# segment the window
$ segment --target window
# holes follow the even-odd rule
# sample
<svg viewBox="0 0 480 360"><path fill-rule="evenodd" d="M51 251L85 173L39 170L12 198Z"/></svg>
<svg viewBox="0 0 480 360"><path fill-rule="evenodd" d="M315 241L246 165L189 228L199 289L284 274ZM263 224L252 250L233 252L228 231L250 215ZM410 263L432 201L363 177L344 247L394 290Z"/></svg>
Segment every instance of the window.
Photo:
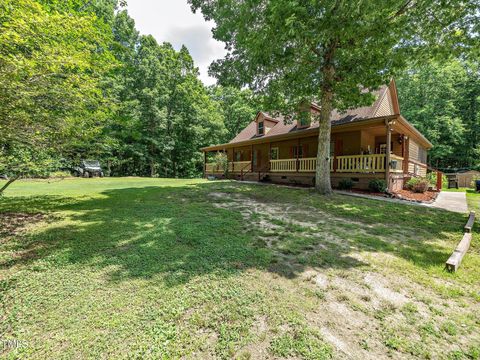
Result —
<svg viewBox="0 0 480 360"><path fill-rule="evenodd" d="M256 151L253 151L252 158L253 165L256 166L258 165L258 150L254 150Z"/></svg>
<svg viewBox="0 0 480 360"><path fill-rule="evenodd" d="M262 121L260 122L258 122L258 135L264 135L264 122Z"/></svg>
<svg viewBox="0 0 480 360"><path fill-rule="evenodd" d="M241 159L242 155L240 151L236 151L238 152L235 152L235 161L241 161Z"/></svg>
<svg viewBox="0 0 480 360"><path fill-rule="evenodd" d="M273 147L272 149L271 147L271 151L270 158L272 160L278 160L279 158L279 148L277 147Z"/></svg>
<svg viewBox="0 0 480 360"><path fill-rule="evenodd" d="M302 112L299 117L298 120L298 127L301 128L309 127L311 123L311 114L308 112Z"/></svg>

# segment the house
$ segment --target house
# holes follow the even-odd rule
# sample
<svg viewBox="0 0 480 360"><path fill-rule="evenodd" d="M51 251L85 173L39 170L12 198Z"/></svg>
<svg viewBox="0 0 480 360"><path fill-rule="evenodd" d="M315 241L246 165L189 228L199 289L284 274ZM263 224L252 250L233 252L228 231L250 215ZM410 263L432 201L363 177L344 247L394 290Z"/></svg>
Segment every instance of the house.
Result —
<svg viewBox="0 0 480 360"><path fill-rule="evenodd" d="M420 132L401 115L395 83L393 79L388 86L384 86L374 93L376 100L372 105L342 112L334 110L331 115L331 129L330 160L332 186L336 187L343 178L352 179L356 188L367 188L370 179L385 179L391 191L402 189L405 181L412 176L425 176L427 171L427 151L433 146ZM296 184L314 185L318 140L318 123L297 123L285 124L282 118L275 118L264 112L259 112L252 122L228 143L211 146L201 149L205 154L205 176L224 177L224 171L209 160L214 152L224 152L228 156L228 178ZM311 110L314 114L319 111L318 106L311 104Z"/></svg>

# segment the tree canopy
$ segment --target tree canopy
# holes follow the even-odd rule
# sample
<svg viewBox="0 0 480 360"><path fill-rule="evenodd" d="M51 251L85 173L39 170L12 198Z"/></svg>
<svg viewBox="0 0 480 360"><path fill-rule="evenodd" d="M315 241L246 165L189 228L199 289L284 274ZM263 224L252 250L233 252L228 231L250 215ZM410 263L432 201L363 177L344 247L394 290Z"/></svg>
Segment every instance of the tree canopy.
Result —
<svg viewBox="0 0 480 360"><path fill-rule="evenodd" d="M433 166L444 170L462 168L478 168L480 163L480 71L478 63L453 59L450 59L446 62L430 62L408 69L397 81L398 90L402 114L410 121L435 145L429 153L428 161Z"/></svg>
<svg viewBox="0 0 480 360"><path fill-rule="evenodd" d="M472 27L478 26L478 0L465 1L363 0L350 1L332 0L315 1L305 0L262 0L241 2L233 0L189 0L194 10L201 10L206 19L215 21L214 37L226 43L228 51L226 57L212 64L211 73L217 76L222 84L248 85L256 93L264 96L266 109L283 112L287 119L294 119L301 110L300 104L314 101L320 105L319 124L319 142L317 158L316 189L323 193L331 193L329 170L330 114L333 108L346 109L370 103L374 100L368 91L388 82L392 76L408 64L408 60L448 53L464 53L474 46Z"/></svg>
<svg viewBox="0 0 480 360"><path fill-rule="evenodd" d="M480 121L479 117L478 18L478 0L435 1L417 0L356 1L262 0L243 2L231 0L189 0L194 10L200 9L206 18L215 20L214 37L225 42L228 52L226 57L212 64L210 72L218 78L218 85L207 87L200 81L198 70L186 46L176 49L169 43L158 43L152 36L139 34L132 19L118 0L3 0L0 4L0 173L15 179L20 176L46 176L53 170L71 167L81 159L94 158L100 160L110 175L130 175L164 177L198 177L203 169L200 147L231 141L261 110L282 113L289 122L305 114L303 104L313 101L321 105L319 144L317 159L317 188L326 193L330 191L329 163L330 112L333 108L344 109L372 103L370 92L396 75L403 114L419 128L435 145L430 157L431 165L445 167L478 167Z"/></svg>

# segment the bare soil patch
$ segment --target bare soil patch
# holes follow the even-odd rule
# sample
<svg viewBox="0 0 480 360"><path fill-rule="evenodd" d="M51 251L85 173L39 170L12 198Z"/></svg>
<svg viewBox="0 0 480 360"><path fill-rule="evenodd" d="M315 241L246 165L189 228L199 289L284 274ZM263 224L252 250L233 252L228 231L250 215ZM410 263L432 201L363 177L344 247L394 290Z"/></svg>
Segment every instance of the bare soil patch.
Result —
<svg viewBox="0 0 480 360"><path fill-rule="evenodd" d="M27 228L31 226L40 222L46 218L46 215L41 213L32 214L24 213L17 213L9 212L0 214L0 236L7 237L17 235L25 232Z"/></svg>

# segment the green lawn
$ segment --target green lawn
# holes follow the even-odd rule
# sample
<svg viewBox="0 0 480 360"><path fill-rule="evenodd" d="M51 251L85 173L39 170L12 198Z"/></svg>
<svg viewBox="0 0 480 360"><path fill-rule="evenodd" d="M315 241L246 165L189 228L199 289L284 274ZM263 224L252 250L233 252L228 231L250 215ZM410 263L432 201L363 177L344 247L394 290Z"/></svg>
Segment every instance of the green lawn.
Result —
<svg viewBox="0 0 480 360"><path fill-rule="evenodd" d="M0 273L0 356L8 358L227 358L252 359L275 358L424 358L479 359L480 352L480 257L477 232L459 272L451 274L444 271L444 263L461 237L467 216L424 207L403 205L338 195L326 199L310 190L229 182L210 182L199 180L114 178L108 179L77 179L58 181L24 181L13 183L0 204ZM9 219L21 213L46 214L34 217L28 225L17 219L18 228L13 230ZM4 344L13 339L19 340L22 346L15 348Z"/></svg>

